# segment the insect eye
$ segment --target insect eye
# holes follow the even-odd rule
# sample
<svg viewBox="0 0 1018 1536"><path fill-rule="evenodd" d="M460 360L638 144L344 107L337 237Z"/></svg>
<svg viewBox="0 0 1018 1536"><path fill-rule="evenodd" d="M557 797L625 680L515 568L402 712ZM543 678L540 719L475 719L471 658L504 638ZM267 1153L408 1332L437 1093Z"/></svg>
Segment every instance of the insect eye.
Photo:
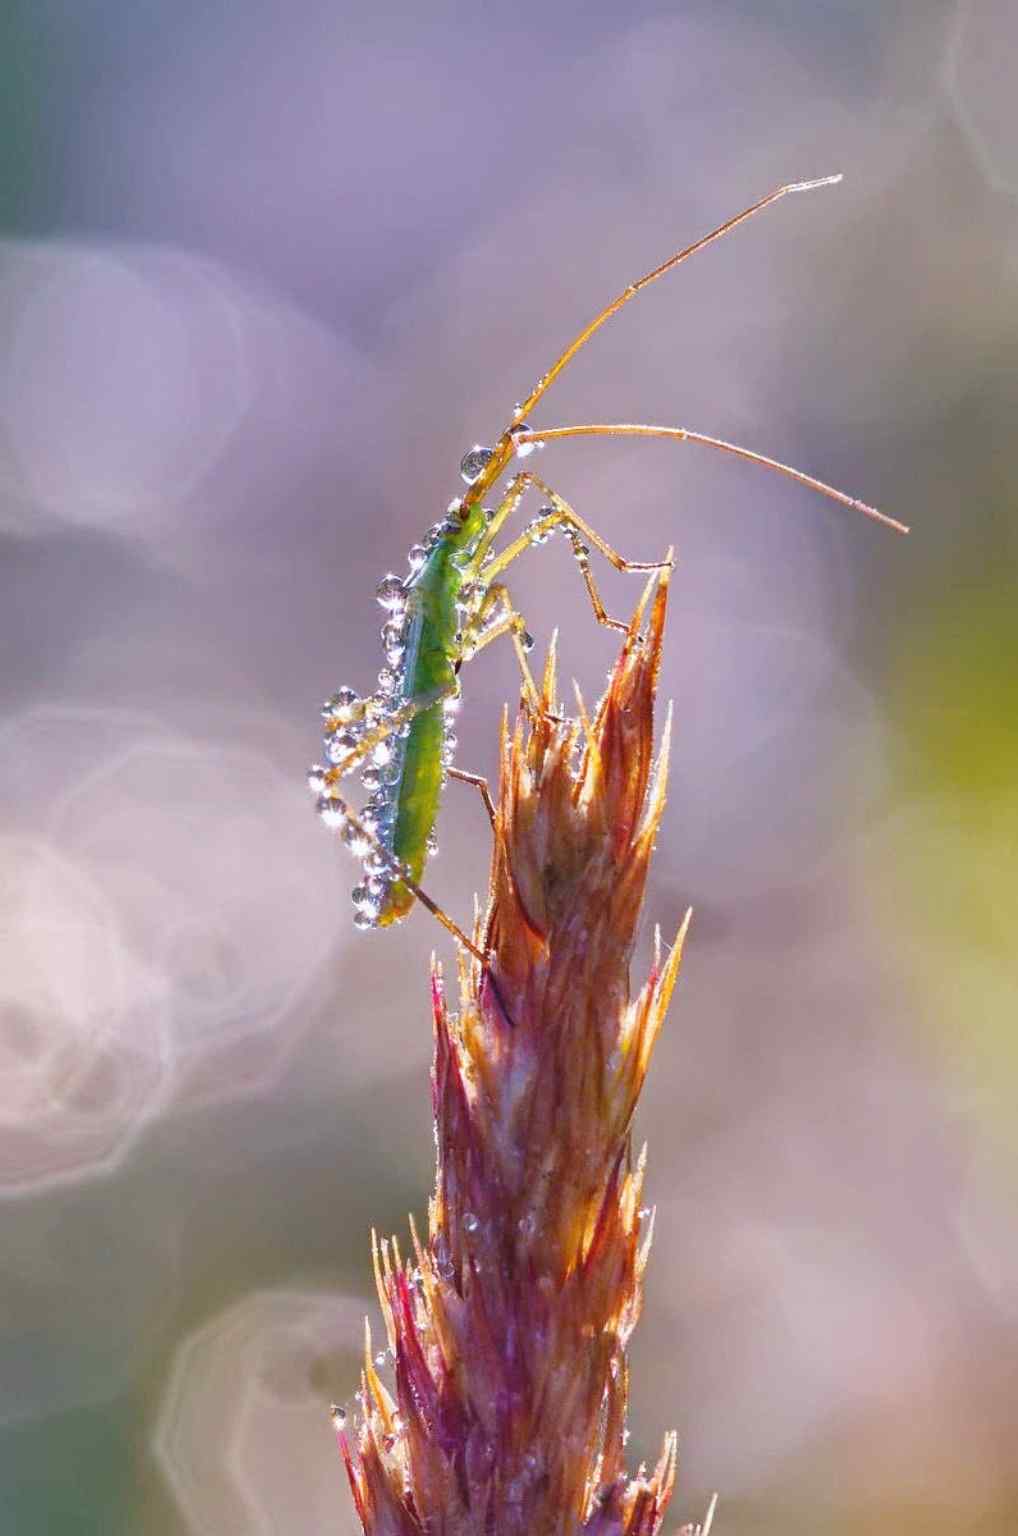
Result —
<svg viewBox="0 0 1018 1536"><path fill-rule="evenodd" d="M471 485L477 481L490 461L494 456L494 451L490 448L476 444L462 458L460 466L460 475L466 484Z"/></svg>

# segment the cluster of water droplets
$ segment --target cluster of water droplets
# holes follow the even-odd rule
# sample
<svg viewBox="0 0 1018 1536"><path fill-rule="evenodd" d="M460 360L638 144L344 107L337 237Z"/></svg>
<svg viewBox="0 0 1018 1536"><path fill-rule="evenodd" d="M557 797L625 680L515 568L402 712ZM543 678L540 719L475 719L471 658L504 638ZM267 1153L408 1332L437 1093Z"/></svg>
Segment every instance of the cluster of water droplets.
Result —
<svg viewBox="0 0 1018 1536"><path fill-rule="evenodd" d="M431 528L422 543L412 546L408 554L408 573L405 579L389 572L377 587L376 596L387 615L381 631L384 659L375 693L362 699L353 688L342 686L322 706L325 763L314 764L308 773L308 787L316 796L316 810L324 825L338 834L351 853L362 861L362 878L352 892L355 926L362 929L377 927L392 885L402 872L393 850L399 790L411 721L398 718L410 695L407 652L410 594L415 580L442 537L458 529L459 501L451 502L446 517ZM369 796L355 823L343 809L341 779L334 774L358 751L363 751L359 777ZM460 704L456 697L443 701L444 730L442 760L444 770L451 764L457 742L453 720ZM362 746L365 737L387 731L367 750ZM428 842L428 855L438 853L434 832Z"/></svg>

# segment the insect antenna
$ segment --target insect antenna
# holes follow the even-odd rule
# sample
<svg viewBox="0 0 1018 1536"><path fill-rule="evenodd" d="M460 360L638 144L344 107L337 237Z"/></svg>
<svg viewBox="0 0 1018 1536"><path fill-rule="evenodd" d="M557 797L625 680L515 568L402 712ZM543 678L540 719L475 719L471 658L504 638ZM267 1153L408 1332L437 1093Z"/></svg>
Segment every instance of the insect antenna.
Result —
<svg viewBox="0 0 1018 1536"><path fill-rule="evenodd" d="M555 427L544 430L521 430L513 434L514 442L526 444L584 436L651 437L704 445L782 474L832 500L853 509L901 534L908 534L909 526L862 501L790 465L730 442L685 428L627 423L611 424L588 424Z"/></svg>
<svg viewBox="0 0 1018 1536"><path fill-rule="evenodd" d="M688 258L716 241L765 208L792 193L812 190L836 184L843 179L839 173L818 179L788 183L777 188L687 247L677 252L651 271L629 285L594 318L565 349L547 372L541 378L529 396L517 406L513 414L513 426L525 421L534 407L573 358L603 325L641 291L675 268ZM543 434L535 434L535 438L522 440L538 440Z"/></svg>

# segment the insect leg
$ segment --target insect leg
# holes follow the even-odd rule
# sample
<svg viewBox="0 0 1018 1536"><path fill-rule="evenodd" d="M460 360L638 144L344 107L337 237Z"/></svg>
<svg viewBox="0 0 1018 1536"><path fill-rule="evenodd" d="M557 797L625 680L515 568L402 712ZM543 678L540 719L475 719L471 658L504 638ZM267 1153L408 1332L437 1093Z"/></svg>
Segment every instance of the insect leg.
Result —
<svg viewBox="0 0 1018 1536"><path fill-rule="evenodd" d="M487 780L484 776L475 774L450 766L447 770L448 776L466 784L475 786L480 794L491 825L494 832L496 825L496 810Z"/></svg>
<svg viewBox="0 0 1018 1536"><path fill-rule="evenodd" d="M417 714L448 697L455 695L459 685L454 681L448 685L428 691L407 700L378 724L359 734L347 753L336 765L324 773L324 784L331 786L344 778L390 736L412 721ZM362 708L361 716L366 719Z"/></svg>
<svg viewBox="0 0 1018 1536"><path fill-rule="evenodd" d="M463 651L464 660L470 659L494 640L507 633L511 636L522 676L523 692L529 706L536 711L540 708L540 694L527 660L527 653L533 643L523 616L515 606L508 590L503 583L487 583L482 602L464 638ZM491 615L501 605L503 615L492 623Z"/></svg>
<svg viewBox="0 0 1018 1536"><path fill-rule="evenodd" d="M505 568L533 543L560 526L570 539L574 557L581 573L596 620L599 624L627 633L629 626L626 622L611 618L606 611L589 564L589 545L593 546L618 570L624 572L648 572L665 568L670 561L640 562L627 560L609 544L560 496L538 477L529 474L517 477L544 494L552 508L535 520L528 531L516 539L483 567L481 577L485 581Z"/></svg>

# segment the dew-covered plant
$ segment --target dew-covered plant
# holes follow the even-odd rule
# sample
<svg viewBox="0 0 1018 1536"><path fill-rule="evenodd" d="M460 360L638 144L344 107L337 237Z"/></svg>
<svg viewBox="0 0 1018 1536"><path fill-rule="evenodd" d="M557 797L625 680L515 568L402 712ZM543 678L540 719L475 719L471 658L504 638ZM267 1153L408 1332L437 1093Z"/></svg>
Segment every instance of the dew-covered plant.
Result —
<svg viewBox="0 0 1018 1536"><path fill-rule="evenodd" d="M433 1088L438 1167L425 1241L411 1224L411 1252L404 1256L396 1239L374 1243L375 1269L395 1381L387 1387L367 1345L356 1426L334 1414L358 1514L367 1536L524 1536L652 1536L660 1527L675 1482L675 1436L669 1433L655 1467L626 1470L627 1342L638 1317L653 1216L641 1206L645 1154L634 1157L630 1138L634 1110L679 967L682 935L665 956L658 936L651 973L636 996L630 996L629 967L650 858L664 802L668 730L655 767L653 711L667 599L667 570L643 595L594 717L568 722L557 714L554 652L546 668L539 707L523 710L513 733L504 728L488 907L473 936L487 963L461 956L455 1011L438 965L431 975L435 1038Z"/></svg>

